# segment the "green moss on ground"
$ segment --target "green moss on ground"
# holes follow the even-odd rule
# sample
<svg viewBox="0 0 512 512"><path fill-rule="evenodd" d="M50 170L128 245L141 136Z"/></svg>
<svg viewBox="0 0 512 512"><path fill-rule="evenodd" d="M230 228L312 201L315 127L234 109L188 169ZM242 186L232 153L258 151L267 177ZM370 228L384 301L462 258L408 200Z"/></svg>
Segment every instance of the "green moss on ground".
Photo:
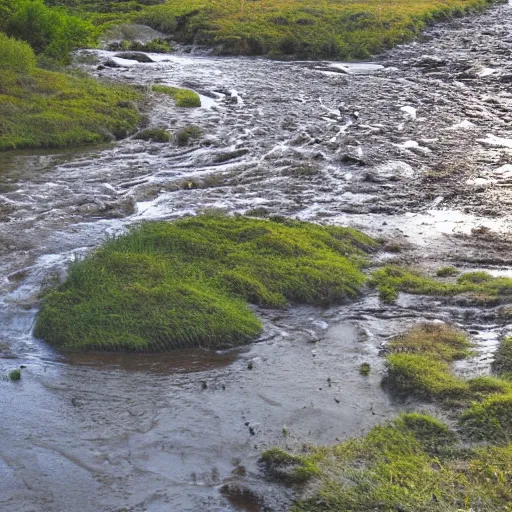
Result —
<svg viewBox="0 0 512 512"><path fill-rule="evenodd" d="M458 444L456 436L448 427L437 420L426 415L414 413L403 415L390 423L375 427L365 437L350 440L332 447L313 448L308 454L292 455L279 451L277 467L290 457L289 461L297 467L311 466L315 469L308 474L307 486L303 484L303 497L292 506L292 512L364 512L376 510L385 512L406 511L424 512L470 510L505 511L512 501L512 446L465 449ZM264 467L274 476L274 466L265 462Z"/></svg>
<svg viewBox="0 0 512 512"><path fill-rule="evenodd" d="M201 103L199 95L193 91L187 89L183 89L179 88L162 85L153 85L152 89L153 92L166 94L170 96L175 100L176 106L189 108L200 107Z"/></svg>
<svg viewBox="0 0 512 512"><path fill-rule="evenodd" d="M60 147L106 141L124 137L134 132L140 116L135 104L140 98L140 94L131 88L101 83L89 77L44 71L35 67L36 58L28 44L12 39L0 33L0 150Z"/></svg>
<svg viewBox="0 0 512 512"><path fill-rule="evenodd" d="M399 292L414 294L451 297L464 295L468 300L482 304L496 304L512 302L512 278L494 277L485 272L472 272L461 275L455 283L449 283L426 276L417 271L395 266L384 266L372 274L372 283L379 291L381 300L388 303L393 302L397 299Z"/></svg>
<svg viewBox="0 0 512 512"><path fill-rule="evenodd" d="M144 224L134 229L127 235L110 241L89 257L72 265L67 281L45 297L37 321L35 335L61 348L72 350L111 350L156 351L190 347L220 348L245 344L261 333L261 323L247 303L270 307L285 307L289 301L308 304L327 305L356 298L366 279L360 268L366 263L366 252L375 247L376 243L361 233L348 228L326 227L281 219L265 221L243 217L228 217L220 215L204 215L174 222L158 222Z"/></svg>

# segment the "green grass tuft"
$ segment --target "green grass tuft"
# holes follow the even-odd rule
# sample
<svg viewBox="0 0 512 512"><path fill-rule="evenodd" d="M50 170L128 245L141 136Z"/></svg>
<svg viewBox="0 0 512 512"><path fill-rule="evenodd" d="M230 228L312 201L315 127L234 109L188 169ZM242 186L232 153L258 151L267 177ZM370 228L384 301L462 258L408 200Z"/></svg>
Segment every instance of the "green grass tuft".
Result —
<svg viewBox="0 0 512 512"><path fill-rule="evenodd" d="M28 148L51 148L103 142L125 137L135 131L140 115L135 104L142 96L136 91L128 87L102 83L85 76L77 76L34 69L29 73L21 73L11 69L0 71L0 150L8 150Z"/></svg>
<svg viewBox="0 0 512 512"><path fill-rule="evenodd" d="M356 298L366 279L360 268L366 263L366 252L374 248L376 243L364 235L350 228L324 227L307 223L277 219L270 221L211 214L172 222L146 223L132 230L129 234L110 241L89 257L71 266L67 281L45 297L37 321L35 335L61 348L71 350L113 350L158 351L192 347L216 348L237 346L248 342L260 334L262 325L247 303L279 308L287 305L288 301L324 306Z"/></svg>
<svg viewBox="0 0 512 512"><path fill-rule="evenodd" d="M468 397L470 393L470 389L467 383L451 374L449 363L458 359L462 359L471 355L470 343L466 335L460 331L444 324L430 323L423 323L414 327L405 334L397 337L388 343L387 348L391 354L387 356L388 373L385 381L388 387L393 393L403 396L412 395L426 399L462 399Z"/></svg>
<svg viewBox="0 0 512 512"><path fill-rule="evenodd" d="M21 371L20 369L16 369L9 372L8 375L9 380L13 381L17 381L21 380Z"/></svg>
<svg viewBox="0 0 512 512"><path fill-rule="evenodd" d="M460 274L460 272L457 268L450 266L446 266L448 267L443 267L439 269L435 274L439 277L451 277Z"/></svg>
<svg viewBox="0 0 512 512"><path fill-rule="evenodd" d="M176 106L181 107L191 108L200 107L201 103L199 95L193 91L187 89L183 89L162 85L153 85L152 88L153 92L166 94L170 96L175 100Z"/></svg>
<svg viewBox="0 0 512 512"><path fill-rule="evenodd" d="M500 394L490 396L480 403L476 403L464 412L460 418L460 426L463 432L469 437L476 440L482 440L494 442L510 443L512 440L512 393L502 395Z"/></svg>

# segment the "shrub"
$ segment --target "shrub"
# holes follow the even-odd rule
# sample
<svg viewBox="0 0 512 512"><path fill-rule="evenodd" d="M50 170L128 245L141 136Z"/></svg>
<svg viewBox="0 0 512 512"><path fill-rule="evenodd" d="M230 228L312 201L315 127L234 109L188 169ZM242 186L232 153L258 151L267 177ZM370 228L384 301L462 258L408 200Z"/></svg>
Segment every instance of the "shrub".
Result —
<svg viewBox="0 0 512 512"><path fill-rule="evenodd" d="M0 32L0 70L17 72L18 73L28 74L34 71L36 64L36 58L32 49L27 43L11 38Z"/></svg>

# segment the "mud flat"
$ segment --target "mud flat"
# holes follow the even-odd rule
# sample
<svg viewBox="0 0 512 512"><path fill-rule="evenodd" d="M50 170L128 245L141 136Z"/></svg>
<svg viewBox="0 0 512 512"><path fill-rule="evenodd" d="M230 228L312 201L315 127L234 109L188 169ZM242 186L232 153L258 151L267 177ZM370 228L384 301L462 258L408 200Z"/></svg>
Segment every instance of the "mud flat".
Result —
<svg viewBox="0 0 512 512"><path fill-rule="evenodd" d="M384 305L372 290L352 305L322 310L303 306L285 312L261 311L264 329L260 342L234 352L188 353L177 356L63 356L31 336L40 290L64 275L69 262L140 220L177 218L210 208L262 216L275 214L323 223L352 226L388 241L375 263L394 261L434 274L445 266L509 275L512 271L510 220L511 197L512 97L509 93L512 9L502 5L483 14L435 27L417 43L396 48L368 67L326 62L277 62L238 58L223 59L185 54L168 56L150 55L155 63L121 62L119 67L92 71L127 83L167 85L192 89L205 98L202 109L179 109L171 98L155 97L147 126L165 128L172 135L194 124L202 133L182 145L129 139L115 145L71 152L24 152L1 155L0 226L0 368L3 374L24 364L21 382L0 382L2 408L0 452L0 507L26 511L113 510L150 511L234 510L219 488L235 480L266 496L266 508L284 511L291 496L279 486L261 480L256 461L262 450L275 445L291 449L305 443L331 444L361 433L404 410L415 410L416 402L396 403L379 387L385 364L379 353L383 343L420 320L444 320L468 329L478 355L460 364L459 373L472 377L488 373L499 338L509 332L509 321L493 306L448 305L434 298L401 294L395 305ZM367 378L358 373L361 363L368 362L373 370ZM108 52L97 52L101 61L115 56Z"/></svg>

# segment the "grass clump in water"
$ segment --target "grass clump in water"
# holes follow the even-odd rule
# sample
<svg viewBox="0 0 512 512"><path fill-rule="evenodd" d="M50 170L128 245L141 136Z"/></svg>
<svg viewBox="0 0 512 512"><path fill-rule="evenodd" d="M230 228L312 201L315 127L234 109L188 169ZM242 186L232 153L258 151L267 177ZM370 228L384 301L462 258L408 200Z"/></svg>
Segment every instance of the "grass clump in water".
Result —
<svg viewBox="0 0 512 512"><path fill-rule="evenodd" d="M67 281L45 297L37 321L35 335L61 348L72 350L113 350L156 351L195 347L219 348L241 345L257 337L261 331L261 323L247 303L270 307L285 307L288 301L319 305L339 303L356 297L365 281L361 268L366 261L366 252L375 247L375 242L359 232L348 228L330 227L280 219L270 221L210 214L173 222L157 222L144 224L132 230L129 234L110 241L89 257L71 266Z"/></svg>
<svg viewBox="0 0 512 512"><path fill-rule="evenodd" d="M171 137L168 131L164 129L160 128L151 128L140 131L136 134L135 138L140 140L151 141L159 143L164 143L169 142Z"/></svg>
<svg viewBox="0 0 512 512"><path fill-rule="evenodd" d="M398 297L399 292L414 294L451 297L464 295L469 301L486 304L506 303L512 301L512 278L494 277L487 273L482 271L465 273L458 278L456 283L443 282L427 276L413 270L394 266L384 266L372 274L372 283L379 291L381 300L385 302L394 302Z"/></svg>
<svg viewBox="0 0 512 512"><path fill-rule="evenodd" d="M455 360L465 358L471 354L469 340L462 332L454 328L443 324L425 323L415 327L405 334L394 339L387 346L390 353L387 357L388 372L385 382L387 386L393 393L403 396L412 395L427 399L461 399L469 396L470 392L468 383L452 375L449 363Z"/></svg>
<svg viewBox="0 0 512 512"><path fill-rule="evenodd" d="M16 369L9 372L8 375L9 380L13 381L17 381L21 380L21 371L20 369Z"/></svg>
<svg viewBox="0 0 512 512"><path fill-rule="evenodd" d="M291 506L292 512L321 512L336 511L367 512L371 510L431 512L466 510L506 510L512 499L512 488L509 483L512 476L512 445L504 447L486 447L473 450L463 448L458 444L456 435L447 426L430 416L415 413L402 415L391 423L375 427L364 437L347 441L335 446L312 448L308 454L296 456L277 450L270 451L280 460L299 465L313 465L315 469L303 485L303 496Z"/></svg>
<svg viewBox="0 0 512 512"><path fill-rule="evenodd" d="M187 146L191 142L189 141L195 140L201 138L203 134L203 130L199 127L195 125L187 125L176 132L174 136L176 141L177 145L181 147Z"/></svg>
<svg viewBox="0 0 512 512"><path fill-rule="evenodd" d="M176 106L181 107L191 108L200 107L201 103L199 95L193 91L187 89L183 89L179 88L162 85L153 85L152 88L153 92L159 93L166 94L170 96L175 100Z"/></svg>
<svg viewBox="0 0 512 512"><path fill-rule="evenodd" d="M495 373L507 379L512 380L512 337L505 337L501 342L496 353L492 368Z"/></svg>

